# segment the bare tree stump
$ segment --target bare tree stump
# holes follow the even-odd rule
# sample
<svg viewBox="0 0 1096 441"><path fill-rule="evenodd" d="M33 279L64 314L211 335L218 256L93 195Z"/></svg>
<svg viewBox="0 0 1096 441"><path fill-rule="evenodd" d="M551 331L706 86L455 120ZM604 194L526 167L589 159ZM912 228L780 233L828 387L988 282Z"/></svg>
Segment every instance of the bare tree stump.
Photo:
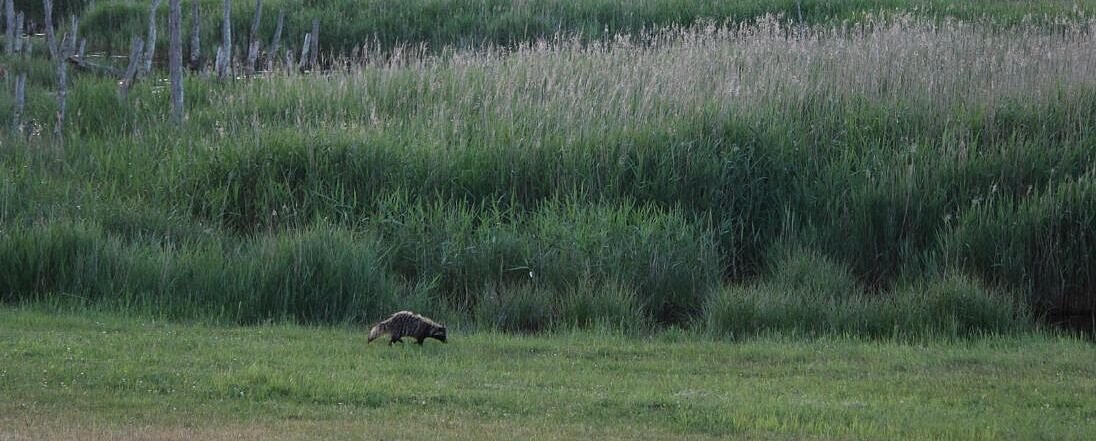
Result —
<svg viewBox="0 0 1096 441"><path fill-rule="evenodd" d="M169 72L173 119L176 124L181 124L184 118L184 110L182 74L181 7L180 0L169 0L169 16L168 21L169 43Z"/></svg>
<svg viewBox="0 0 1096 441"><path fill-rule="evenodd" d="M249 75L255 73L255 65L259 54L260 42L258 35L261 17L262 5L262 0L256 0L255 10L251 24L248 49L248 53L246 63L246 71Z"/></svg>
<svg viewBox="0 0 1096 441"><path fill-rule="evenodd" d="M219 79L223 79L226 75L226 59L223 46L218 46L216 52L214 64L214 69Z"/></svg>
<svg viewBox="0 0 1096 441"><path fill-rule="evenodd" d="M132 41L129 64L123 76L119 86L119 97L124 100L128 95L129 90L136 79L136 75L138 67L141 62L141 54L143 53L144 43L140 37L134 36Z"/></svg>

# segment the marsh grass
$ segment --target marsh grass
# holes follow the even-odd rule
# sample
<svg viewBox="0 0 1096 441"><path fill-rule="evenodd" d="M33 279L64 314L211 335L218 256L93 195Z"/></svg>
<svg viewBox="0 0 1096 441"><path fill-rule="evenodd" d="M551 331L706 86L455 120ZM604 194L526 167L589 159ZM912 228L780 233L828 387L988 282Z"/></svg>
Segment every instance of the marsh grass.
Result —
<svg viewBox="0 0 1096 441"><path fill-rule="evenodd" d="M1096 116L1096 56L1091 19L1010 25L942 19L934 22L902 14L843 24L792 26L773 16L726 26L710 24L665 28L591 42L566 33L507 46L388 53L344 62L345 69L318 75L271 75L221 83L188 77L189 122L172 127L162 84L142 82L120 103L110 82L80 75L70 94L70 136L63 151L34 133L26 140L6 139L0 154L0 218L3 228L6 301L26 301L64 292L93 299L130 299L183 316L207 314L248 323L272 316L322 322L361 319L400 304L433 305L440 313L471 319L488 288L550 294L548 323L584 323L593 305L559 306L576 287L626 286L636 302L608 315L629 314L635 323L682 326L697 320L715 292L762 312L796 305L777 285L781 279L847 281L853 299L896 296L922 275L944 274L978 300L984 291L1020 292L1036 316L1053 308L1090 309L1094 282L1092 199L1096 144L1089 122ZM810 331L891 334L895 318L838 314L860 301L827 294L816 300L834 309L821 319L836 323ZM782 240L836 264L831 274L799 278L772 265L797 262L768 254ZM179 255L192 255L202 275L233 270L226 284L173 285L160 281L164 268L185 268ZM28 120L49 121L53 112L44 69L29 94ZM969 325L941 316L941 329L1000 329L995 318ZM58 245L38 251L28 236ZM0 102L0 122L11 115ZM331 295L308 291L316 283Z"/></svg>
<svg viewBox="0 0 1096 441"><path fill-rule="evenodd" d="M806 336L849 335L903 339L941 339L1015 333L1030 329L1030 318L1020 299L986 286L976 279L956 274L939 274L902 284L889 292L867 293L846 267L814 251L790 248L781 250L772 264L771 273L758 282L723 288L708 299L704 313L706 328L717 335L737 339L769 334Z"/></svg>
<svg viewBox="0 0 1096 441"><path fill-rule="evenodd" d="M268 0L264 3L264 18L260 31L266 44L274 33L276 10L286 9L284 44L299 48L301 36L310 30L311 19L316 18L321 22L321 43L325 52L348 53L363 42L371 42L386 52L401 45L422 46L437 50L450 46L466 49L487 46L509 46L541 39L562 33L575 35L586 41L596 41L671 26L689 26L699 21L744 22L766 15L781 15L789 21L798 20L800 11L804 21L813 24L860 20L872 15L913 13L926 19L992 20L1013 24L1035 21L1054 23L1058 17L1083 17L1096 6L1091 0L1074 1L1064 0L1029 2L982 0L959 2L944 0L742 0L725 1L713 0L580 0L545 0L535 1L489 0L470 2L455 0L379 0L366 3L346 0L326 0L303 2ZM83 29L93 46L123 52L131 35L145 33L148 3L117 0L97 1L87 9ZM220 31L220 0L201 0L203 20L201 41L206 42L205 54L210 54ZM247 36L255 2L239 1L233 4L233 35ZM42 8L40 3L29 2L31 13ZM246 39L240 39L242 46L246 51ZM166 18L166 5L161 12Z"/></svg>
<svg viewBox="0 0 1096 441"><path fill-rule="evenodd" d="M195 318L206 317L240 323L254 323L272 319L292 319L309 323L332 323L373 319L398 306L401 292L387 272L378 246L366 237L319 225L302 231L236 243L211 240L194 243L143 244L126 241L104 231L98 224L56 222L44 225L7 229L0 236L0 253L4 267L10 269L0 280L0 288L6 301L35 300L48 302L56 293L90 304L101 303L113 308L148 314Z"/></svg>
<svg viewBox="0 0 1096 441"><path fill-rule="evenodd" d="M194 318L208 315L217 320L250 324L270 319L291 319L305 323L363 322L380 318L395 310L413 308L445 315L481 316L505 329L542 330L560 320L581 325L604 318L604 300L565 310L560 308L554 292L573 292L591 281L599 284L617 277L642 288L633 294L654 315L647 317L639 308L621 304L616 311L635 314L628 321L685 322L700 306L703 294L715 284L720 265L712 242L672 213L614 207L591 209L572 203L530 214L528 219L473 218L470 211L453 211L443 207L399 206L399 211L353 231L320 222L303 228L244 239L210 237L193 241L177 240L152 226L161 220L148 220L106 217L117 222L110 228L94 222L56 222L27 226L9 226L0 233L0 267L9 269L0 279L0 290L7 302L48 300L57 293L140 312ZM560 226L580 235L563 242ZM514 280L527 283L496 287Z"/></svg>
<svg viewBox="0 0 1096 441"><path fill-rule="evenodd" d="M645 312L643 294L624 283L610 281L596 282L600 278L589 275L564 288L545 287L528 281L501 285L489 284L479 298L474 311L475 321L481 328L507 332L530 333L553 331L581 330L599 332L618 333L635 336L650 334L656 319Z"/></svg>

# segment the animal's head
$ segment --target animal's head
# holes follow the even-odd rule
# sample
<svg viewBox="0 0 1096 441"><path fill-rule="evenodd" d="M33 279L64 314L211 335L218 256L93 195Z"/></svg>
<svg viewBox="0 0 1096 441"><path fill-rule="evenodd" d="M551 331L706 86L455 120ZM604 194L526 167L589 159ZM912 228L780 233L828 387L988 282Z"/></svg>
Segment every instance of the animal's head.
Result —
<svg viewBox="0 0 1096 441"><path fill-rule="evenodd" d="M435 326L429 336L438 340L446 344L447 336L447 329L443 326Z"/></svg>

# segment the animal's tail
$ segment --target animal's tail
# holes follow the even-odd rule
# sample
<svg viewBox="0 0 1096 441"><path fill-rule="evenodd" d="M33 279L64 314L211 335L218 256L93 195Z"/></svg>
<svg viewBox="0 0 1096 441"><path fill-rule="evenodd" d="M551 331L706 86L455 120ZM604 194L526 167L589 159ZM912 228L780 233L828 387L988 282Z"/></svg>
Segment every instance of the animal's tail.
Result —
<svg viewBox="0 0 1096 441"><path fill-rule="evenodd" d="M380 325L376 325L371 329L368 337L367 342L368 343L372 342L375 339L382 333L381 327Z"/></svg>

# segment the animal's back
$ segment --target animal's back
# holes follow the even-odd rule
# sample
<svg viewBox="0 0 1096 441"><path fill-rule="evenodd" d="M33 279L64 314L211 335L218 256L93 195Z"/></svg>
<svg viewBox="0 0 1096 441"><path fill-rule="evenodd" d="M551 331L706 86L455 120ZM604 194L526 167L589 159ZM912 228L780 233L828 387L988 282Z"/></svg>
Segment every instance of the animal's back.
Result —
<svg viewBox="0 0 1096 441"><path fill-rule="evenodd" d="M423 321L422 317L410 311L400 311L391 315L390 317L379 323L371 329L368 339L370 342L381 335L386 334L390 334L395 341L404 336L413 335Z"/></svg>

